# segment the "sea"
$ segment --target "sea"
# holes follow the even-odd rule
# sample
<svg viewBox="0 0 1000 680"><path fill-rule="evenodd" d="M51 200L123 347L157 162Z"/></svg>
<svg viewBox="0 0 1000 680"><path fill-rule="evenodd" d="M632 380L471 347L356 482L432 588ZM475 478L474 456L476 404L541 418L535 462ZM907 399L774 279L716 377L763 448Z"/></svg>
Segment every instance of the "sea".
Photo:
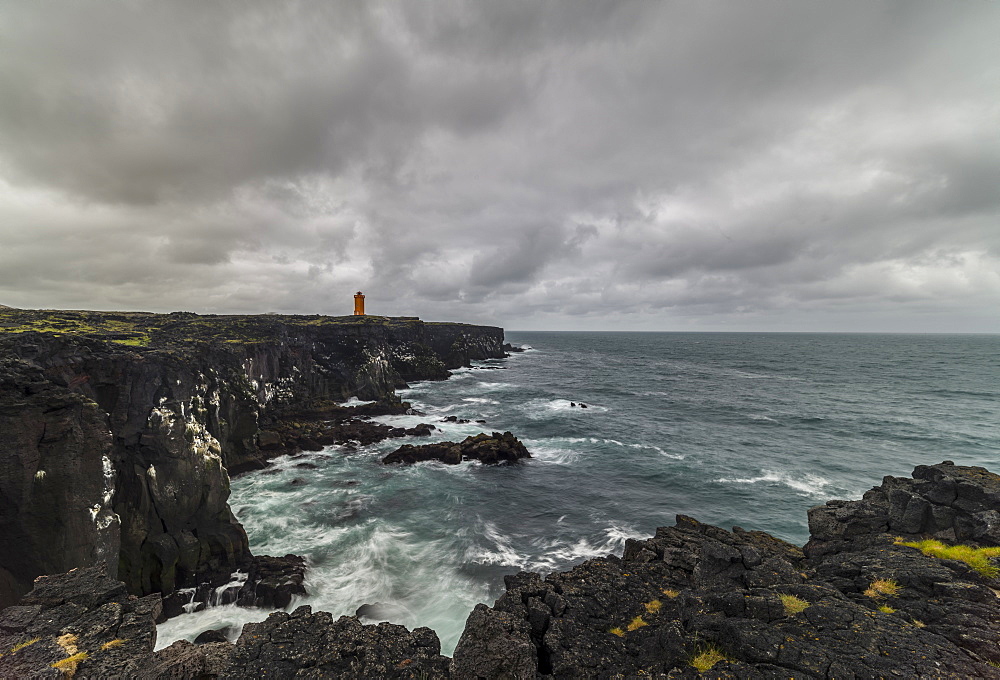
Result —
<svg viewBox="0 0 1000 680"><path fill-rule="evenodd" d="M378 604L378 618L411 627L429 626L440 636L443 654L451 654L476 603L491 604L503 591L503 575L525 570L547 574L608 553L620 555L627 538L647 538L681 513L718 526L762 530L800 545L808 539L807 509L831 499L856 499L887 475L908 476L916 465L950 461L1000 470L1000 335L738 333L507 332L507 340L527 351L456 370L448 381L414 383L399 394L425 415L381 417L377 421L408 428L424 421L438 427L432 439L391 440L357 448L330 446L324 451L277 459L272 468L234 478L230 506L247 531L254 554L299 554L308 558L307 596L291 604L352 616L362 604ZM533 457L518 465L492 467L469 462L454 466L433 462L407 466L382 466L379 458L404 443L459 439L485 431L510 431L526 445ZM159 625L158 648L210 629L224 628L234 641L245 622L262 620L269 612L224 605L177 617ZM449 416L487 424L443 422Z"/></svg>

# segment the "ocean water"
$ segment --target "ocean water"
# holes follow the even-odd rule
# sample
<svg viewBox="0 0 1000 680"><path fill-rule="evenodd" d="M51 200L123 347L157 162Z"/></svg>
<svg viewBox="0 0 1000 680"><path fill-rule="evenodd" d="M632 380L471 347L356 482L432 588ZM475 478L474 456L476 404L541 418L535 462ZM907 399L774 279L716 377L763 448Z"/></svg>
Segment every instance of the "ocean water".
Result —
<svg viewBox="0 0 1000 680"><path fill-rule="evenodd" d="M378 458L405 442L393 440L355 450L339 448L276 461L274 468L233 479L231 504L257 554L300 554L308 557L308 597L296 603L349 616L364 603L384 603L388 620L411 627L428 626L439 632L444 654L451 654L473 606L501 595L503 575L521 570L558 571L589 558L620 551L628 537L646 538L681 512L720 526L764 530L801 545L808 537L806 509L834 498L857 498L887 475L908 475L914 466L946 460L1000 469L1000 335L931 335L686 333L507 333L508 340L532 350L458 371L448 381L417 383L400 395L427 415L377 418L384 423L409 426L428 421L440 427L434 439L457 440L482 431L511 431L524 442L534 457L522 465L490 468L476 463L381 466ZM267 612L224 606L174 618L159 627L159 647L211 628L229 626L234 640L244 622L263 619ZM487 425L440 422L449 415L487 421Z"/></svg>

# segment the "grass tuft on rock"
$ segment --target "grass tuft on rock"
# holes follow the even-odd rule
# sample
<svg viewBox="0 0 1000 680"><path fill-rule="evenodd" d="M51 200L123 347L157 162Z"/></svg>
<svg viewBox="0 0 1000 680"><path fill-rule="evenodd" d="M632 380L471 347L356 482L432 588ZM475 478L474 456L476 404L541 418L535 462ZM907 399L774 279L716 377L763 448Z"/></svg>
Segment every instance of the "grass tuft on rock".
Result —
<svg viewBox="0 0 1000 680"><path fill-rule="evenodd" d="M662 607L662 603L659 599L655 599L643 605L649 614L654 614L659 611Z"/></svg>
<svg viewBox="0 0 1000 680"><path fill-rule="evenodd" d="M800 613L810 606L810 603L796 596L788 594L779 594L779 599L781 600L786 616L791 616Z"/></svg>
<svg viewBox="0 0 1000 680"><path fill-rule="evenodd" d="M920 550L925 555L942 559L949 559L963 562L982 575L988 578L997 578L1000 574L1000 567L992 563L991 558L1000 557L1000 547L977 548L966 545L948 545L933 538L920 541L906 542L897 540L896 544Z"/></svg>
<svg viewBox="0 0 1000 680"><path fill-rule="evenodd" d="M885 579L877 579L871 583L869 588L864 591L865 596L875 599L879 599L883 597L893 597L899 594L900 588L899 584L895 580Z"/></svg>
<svg viewBox="0 0 1000 680"><path fill-rule="evenodd" d="M733 661L719 647L713 644L708 644L698 649L695 654L689 661L690 665L700 672L708 671L718 663L725 661Z"/></svg>
<svg viewBox="0 0 1000 680"><path fill-rule="evenodd" d="M645 622L641 616L637 616L628 624L627 629L629 632L634 631L642 627L649 625L647 622Z"/></svg>
<svg viewBox="0 0 1000 680"><path fill-rule="evenodd" d="M608 632L619 637L625 637L625 632L622 628L618 627L612 627Z"/></svg>
<svg viewBox="0 0 1000 680"><path fill-rule="evenodd" d="M119 638L118 639L114 639L102 644L100 649L103 651L117 647L125 643L128 640Z"/></svg>
<svg viewBox="0 0 1000 680"><path fill-rule="evenodd" d="M76 671L78 665L89 657L88 652L80 652L51 664L51 667L59 670L63 672L65 677L73 677Z"/></svg>
<svg viewBox="0 0 1000 680"><path fill-rule="evenodd" d="M882 604L878 608L879 611L886 614L891 614L896 612L897 610L887 605Z"/></svg>
<svg viewBox="0 0 1000 680"><path fill-rule="evenodd" d="M674 589L662 589L661 592L663 595L669 598L675 598L679 596L679 591Z"/></svg>

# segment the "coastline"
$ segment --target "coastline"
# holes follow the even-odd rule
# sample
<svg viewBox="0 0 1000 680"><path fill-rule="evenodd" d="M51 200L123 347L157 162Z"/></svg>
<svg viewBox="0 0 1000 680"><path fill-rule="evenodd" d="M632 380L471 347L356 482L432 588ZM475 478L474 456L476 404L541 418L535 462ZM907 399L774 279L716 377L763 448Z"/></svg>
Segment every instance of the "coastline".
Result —
<svg viewBox="0 0 1000 680"><path fill-rule="evenodd" d="M930 537L988 547L1000 544L991 519L1000 507L1000 478L979 468L945 464L917 467L914 481L889 477L860 501L834 501L810 510L810 541L801 549L759 531L723 530L680 515L676 527L660 528L652 539L625 541L623 557L599 557L547 576L525 573L505 577L506 591L492 607L475 606L452 658L442 656L437 633L425 627L409 630L394 624L365 625L355 617L334 618L309 607L271 614L266 621L246 626L236 646L219 639L203 644L177 643L153 653L156 632L148 627L179 603L150 595L137 602L96 567L42 579L20 605L0 611L4 649L40 638L0 661L24 672L59 653L42 618L74 598L59 589L95 593L59 624L83 631L101 606L117 601L122 614L104 633L118 635L123 626L143 631L105 650L104 645L124 638L79 634L89 655L78 664L80 674L139 673L140 663L148 675L196 673L234 677L282 672L291 664L345 677L498 677L513 668L523 675L574 676L645 672L684 677L707 645L717 647L721 655L713 672L850 676L893 672L923 675L908 655L928 656L938 672L990 676L996 656L997 603L986 595L1000 586L996 579L924 554L895 541ZM313 402L313 406L258 411L257 443L262 459L276 454L305 467L309 458L292 458L332 443L419 434L368 419L381 413L404 413L407 406L387 396L369 406ZM50 404L53 390L93 386L95 372L79 368L119 357L117 350L102 355L97 342L56 342L42 334L23 335L13 347L39 364L39 346L59 359L38 373L17 365L10 384L29 385ZM875 597L864 593L875 580L896 581L900 591ZM62 395L72 413L85 413L100 403ZM192 436L187 445L214 453L206 437ZM250 386L266 395L291 384L273 383ZM279 586L297 572L281 569L270 574ZM846 649L852 645L886 654L851 656ZM210 582L202 596L209 601L226 583ZM258 604L287 607L299 593L286 590L289 599ZM361 643L370 649L362 659L347 652ZM260 639L284 640L280 654ZM786 598L795 598L799 612L786 612ZM193 411L194 400L174 413L182 417ZM953 635L956 629L974 630L974 638ZM356 370L371 377L371 360ZM32 400L7 404L23 410ZM413 366L412 353L397 360ZM64 383L48 386L56 372ZM775 636L784 636L773 654Z"/></svg>

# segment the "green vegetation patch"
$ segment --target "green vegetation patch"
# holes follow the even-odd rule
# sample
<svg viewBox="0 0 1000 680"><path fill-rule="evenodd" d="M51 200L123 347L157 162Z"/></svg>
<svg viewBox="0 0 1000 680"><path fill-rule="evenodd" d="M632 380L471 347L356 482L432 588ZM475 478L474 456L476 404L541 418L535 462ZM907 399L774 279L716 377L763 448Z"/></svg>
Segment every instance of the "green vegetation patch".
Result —
<svg viewBox="0 0 1000 680"><path fill-rule="evenodd" d="M909 542L897 541L897 545L901 545L918 549L924 554L935 558L956 560L966 563L977 572L989 578L997 578L1000 574L1000 567L992 563L992 558L1000 557L1000 547L977 548L966 545L947 545L938 540L928 539L920 541Z"/></svg>
<svg viewBox="0 0 1000 680"><path fill-rule="evenodd" d="M647 626L648 624L641 616L637 616L627 625L627 630L631 632L636 630L639 628Z"/></svg>
<svg viewBox="0 0 1000 680"><path fill-rule="evenodd" d="M887 596L892 597L898 595L900 588L899 584L895 580L887 579L877 579L871 583L869 588L864 591L865 595L876 600Z"/></svg>
<svg viewBox="0 0 1000 680"><path fill-rule="evenodd" d="M782 603L786 616L791 616L800 613L810 606L809 602L793 595L785 594L780 594L778 596Z"/></svg>
<svg viewBox="0 0 1000 680"><path fill-rule="evenodd" d="M717 646L711 644L702 646L698 649L689 661L690 665L700 672L704 672L713 668L716 664L725 661L730 662L734 660L728 656Z"/></svg>
<svg viewBox="0 0 1000 680"><path fill-rule="evenodd" d="M40 638L36 637L13 645L9 651L0 655L0 658L9 654L14 654L21 650L34 644L40 641Z"/></svg>

